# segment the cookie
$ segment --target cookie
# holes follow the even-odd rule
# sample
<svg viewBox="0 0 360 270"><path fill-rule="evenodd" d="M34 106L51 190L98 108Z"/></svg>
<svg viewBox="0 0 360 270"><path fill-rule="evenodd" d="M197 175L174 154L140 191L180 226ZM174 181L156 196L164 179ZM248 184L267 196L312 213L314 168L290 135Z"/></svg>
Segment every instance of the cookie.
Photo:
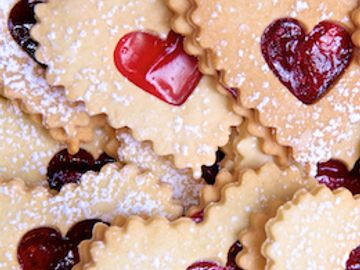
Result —
<svg viewBox="0 0 360 270"><path fill-rule="evenodd" d="M127 216L133 214L144 216L160 215L173 219L181 215L182 209L175 201L171 200L172 193L170 187L162 185L154 175L150 173L141 174L139 169L133 165L128 165L120 169L118 163L105 166L98 174L91 172L84 174L79 185L65 185L58 195L53 195L45 188L40 187L33 189L28 189L23 181L19 179L0 184L1 218L0 249L0 269L20 269L17 258L17 248L20 240L24 234L33 229L45 226L58 229L64 235L70 227L77 222L87 219L100 219L109 223L117 215Z"/></svg>
<svg viewBox="0 0 360 270"><path fill-rule="evenodd" d="M27 1L8 0L4 0L0 6L0 44L1 48L0 59L0 72L2 75L0 82L0 93L8 99L20 101L22 106L21 107L26 113L34 115L40 115L43 124L55 134L62 133L64 142L69 143L71 152L76 153L79 149L79 142L88 142L92 135L92 131L88 126L90 119L85 109L84 105L78 102L68 102L65 96L65 89L58 87L53 87L49 86L45 79L45 72L44 68L34 61L31 57L16 41L14 37L24 46L34 49L30 41L25 39L32 18L32 7L34 4Z"/></svg>
<svg viewBox="0 0 360 270"><path fill-rule="evenodd" d="M173 155L175 165L179 168L193 168L195 178L200 178L202 165L210 165L214 163L217 148L226 144L230 131L229 127L240 124L240 119L231 112L227 99L215 90L216 83L212 78L201 75L197 68L197 60L184 52L182 46L182 37L170 31L170 13L160 0L135 2L126 0L101 2L80 0L74 1L65 1L51 0L46 4L38 5L35 10L40 23L33 28L32 35L41 45L36 54L39 60L49 65L47 72L47 78L51 85L64 85L67 91L67 97L71 100L83 100L90 115L104 113L108 115L109 123L115 128L128 127L132 129L133 135L139 141L151 140L157 155ZM136 46L140 44L135 40L142 40L141 46ZM73 7L79 7L81 11L80 18L78 9Z"/></svg>
<svg viewBox="0 0 360 270"><path fill-rule="evenodd" d="M29 116L25 114L14 104L0 97L0 150L6 158L0 159L0 178L7 180L17 177L24 179L27 185L33 186L36 185L46 185L46 176L48 164L55 154L61 150L66 148L66 145L60 143L52 138L47 130L35 122ZM107 133L103 128L104 122L99 117L93 120L96 120L95 137L91 144L81 144L81 147L88 151L97 159L104 151L106 145L111 138L111 133Z"/></svg>
<svg viewBox="0 0 360 270"><path fill-rule="evenodd" d="M207 67L216 71L221 71L221 81L228 89L238 89L238 104L245 108L255 110L261 125L274 129L277 142L281 145L292 148L292 155L296 161L307 167L314 176L317 163L332 158L342 159L350 168L360 155L358 146L359 140L359 96L358 85L359 69L353 56L359 52L351 43L350 36L354 30L349 15L358 5L357 0L316 2L291 0L287 1L275 1L266 0L254 2L250 4L246 1L211 1L195 0L186 19L194 30L189 39L198 44L207 56L201 57L212 62ZM329 40L329 45L321 44L323 51L316 56L315 50L302 60L303 70L313 72L313 76L308 76L304 73L295 71L301 65L290 65L280 52L281 63L287 65L286 72L292 76L293 86L286 82L286 76L281 75L275 66L269 50L286 41L279 36L270 34L285 30L288 25L297 30L298 35L288 39L291 44L301 44L302 51L311 50L321 36L330 37L329 32L334 31L336 37L342 40L338 47L334 37ZM313 59L323 59L316 65L311 65ZM323 69L326 63L333 67L329 70ZM300 58L292 53L294 61ZM301 75L306 83L300 84ZM332 59L337 59L340 61L331 63ZM316 31L323 32L316 37ZM300 42L303 38L308 42ZM329 52L331 46L333 51Z"/></svg>
<svg viewBox="0 0 360 270"><path fill-rule="evenodd" d="M200 191L206 184L203 179L197 179L193 178L192 170L186 169L177 169L173 164L171 158L159 156L154 152L149 142L140 142L133 138L130 130L126 129L118 130L116 136L117 140L120 144L117 152L119 161L127 164L130 163L134 164L143 170L152 172L162 182L167 184L172 187L174 199L180 202L184 206L186 210L192 206L199 204L199 197Z"/></svg>
<svg viewBox="0 0 360 270"><path fill-rule="evenodd" d="M238 233L248 225L250 212L263 209L272 201L277 198L288 200L300 188L305 187L312 188L316 182L312 179L303 179L295 167L282 172L275 164L267 164L257 172L250 170L244 173L238 182L228 185L222 190L223 197L219 202L206 207L203 222L197 224L189 219L183 218L173 222L157 217L148 220L144 220L137 217L132 217L126 222L120 222L120 227L115 223L111 227L99 226L95 228L93 240L82 245L80 249L83 254L81 263L74 269L185 269L195 263L208 261L208 263L225 265L229 248L236 242Z"/></svg>
<svg viewBox="0 0 360 270"><path fill-rule="evenodd" d="M360 225L359 216L360 208L359 197L353 197L350 192L344 189L340 189L332 192L325 187L320 187L309 193L305 191L298 192L292 201L287 203L279 209L275 217L266 224L266 231L267 239L263 245L262 251L267 259L266 269L302 269L350 269L345 266L352 250L358 246L360 242Z"/></svg>
<svg viewBox="0 0 360 270"><path fill-rule="evenodd" d="M354 24L357 29L353 34L352 37L353 43L358 47L360 47L360 34L359 30L360 24L360 7L359 7L353 11L352 16L352 20Z"/></svg>

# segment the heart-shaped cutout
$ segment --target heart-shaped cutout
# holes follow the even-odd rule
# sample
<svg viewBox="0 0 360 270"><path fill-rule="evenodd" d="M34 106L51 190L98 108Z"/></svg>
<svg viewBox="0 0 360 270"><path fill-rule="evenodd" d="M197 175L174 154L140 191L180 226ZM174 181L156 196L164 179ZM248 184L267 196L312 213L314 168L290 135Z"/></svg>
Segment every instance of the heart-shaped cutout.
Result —
<svg viewBox="0 0 360 270"><path fill-rule="evenodd" d="M74 225L64 238L59 231L55 229L47 227L38 228L28 232L24 235L19 244L17 252L18 261L23 270L48 269L70 270L79 260L78 246L82 240L91 239L93 227L97 223L102 221L94 219L92 220L85 220Z"/></svg>
<svg viewBox="0 0 360 270"><path fill-rule="evenodd" d="M117 68L121 74L143 90L172 105L182 105L192 93L199 82L202 76L198 68L198 62L196 58L186 54L183 48L183 38L171 31L165 40L162 39L150 33L137 31L128 34L121 38L116 47L114 53L114 61Z"/></svg>
<svg viewBox="0 0 360 270"><path fill-rule="evenodd" d="M276 21L269 25L262 36L261 43L262 54L271 70L288 89L301 101L305 104L313 104L326 94L329 89L336 81L349 65L352 58L353 50L353 46L350 35L343 27L328 21L322 21L307 35L304 29L297 20L290 18L283 18Z"/></svg>

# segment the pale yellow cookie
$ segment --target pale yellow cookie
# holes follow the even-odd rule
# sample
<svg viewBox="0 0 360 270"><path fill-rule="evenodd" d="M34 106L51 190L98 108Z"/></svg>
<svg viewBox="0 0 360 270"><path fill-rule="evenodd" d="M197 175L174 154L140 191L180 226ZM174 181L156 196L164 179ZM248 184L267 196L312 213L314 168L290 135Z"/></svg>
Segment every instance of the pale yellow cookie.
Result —
<svg viewBox="0 0 360 270"><path fill-rule="evenodd" d="M348 190L340 189L333 192L327 188L322 186L309 193L304 190L297 193L292 201L279 208L276 217L270 220L266 225L267 240L263 245L262 253L266 255L267 263L265 268L270 270L281 269L301 270L305 269L314 270L325 269L340 270L345 269L345 265L351 251L359 245L360 241L360 200L359 196L354 198Z"/></svg>
<svg viewBox="0 0 360 270"><path fill-rule="evenodd" d="M196 177L200 177L201 165L210 165L214 163L217 148L226 144L230 131L230 127L240 124L240 119L231 112L228 100L216 91L216 82L210 77L203 77L194 91L185 103L180 106L170 105L146 92L131 82L120 73L114 64L114 51L120 39L125 35L134 31L146 31L165 39L170 30L170 13L161 0L132 1L126 0L114 1L116 0L103 1L65 0L67 1L51 0L47 4L37 5L36 12L40 23L34 27L32 33L35 39L39 41L41 45L37 53L39 59L49 65L47 76L48 81L54 85L64 85L67 91L67 97L71 100L83 100L90 114L104 113L108 115L110 124L115 128L128 127L132 129L134 137L140 141L151 140L157 155L173 155L175 165L180 168L192 168Z"/></svg>
<svg viewBox="0 0 360 270"><path fill-rule="evenodd" d="M172 187L174 199L178 200L187 209L192 206L199 204L199 195L200 191L206 184L203 179L194 179L191 170L187 169L178 169L173 165L172 160L168 157L164 157L156 155L149 142L140 142L132 137L130 130L126 129L117 131L116 138L120 144L118 150L118 158L120 162L127 163L132 163L139 167L140 169L151 172L159 178L161 182L168 184Z"/></svg>
<svg viewBox="0 0 360 270"><path fill-rule="evenodd" d="M360 71L356 61L352 61L349 67L324 97L314 104L306 105L299 101L277 78L269 68L261 52L260 43L263 32L274 20L286 17L291 17L300 21L308 33L321 21L330 20L345 26L351 34L354 30L349 14L359 5L357 0L302 1L296 0L284 0L276 1L268 0L254 1L250 2L245 0L228 0L218 1L194 0L191 12L187 17L194 30L189 39L201 47L206 56L200 59L211 60L211 65L205 65L210 69L221 71L221 80L227 87L238 89L239 94L238 103L243 107L256 110L260 122L263 126L276 129L274 133L279 144L293 148L293 156L295 160L308 167L311 173L315 175L317 163L332 158L342 159L351 168L360 155L359 142L360 120L359 116L360 102L359 81ZM357 48L354 54L358 54Z"/></svg>
<svg viewBox="0 0 360 270"><path fill-rule="evenodd" d="M225 265L229 248L236 242L238 233L248 225L250 212L258 211L267 207L271 201L278 199L289 200L297 190L304 187L311 188L315 185L315 179L303 179L295 167L282 172L275 164L267 164L257 172L251 170L246 172L237 183L230 184L221 191L223 196L220 202L208 206L205 210L203 222L198 224L189 219L183 218L171 223L161 218L155 218L145 221L137 217L131 217L122 228L115 225L108 227L100 226L95 229L93 241L81 247L84 251L87 255L82 257L83 261L74 269L109 269L113 270L120 269L160 269L183 270L198 261L213 261ZM124 224L123 219L120 225Z"/></svg>
<svg viewBox="0 0 360 270"><path fill-rule="evenodd" d="M129 165L121 169L116 164L112 164L105 167L97 174L91 172L83 175L79 185L72 184L64 186L60 193L54 196L45 188L28 189L23 181L18 179L10 182L0 184L0 222L1 226L0 239L0 269L9 270L20 270L16 255L18 243L25 233L34 229L45 226L57 228L64 235L70 227L80 221L88 219L100 219L107 222L111 222L116 215L128 216L132 214L147 216L158 215L174 219L181 215L183 209L171 199L171 188L160 184L157 178L152 173L141 174L137 166Z"/></svg>
<svg viewBox="0 0 360 270"><path fill-rule="evenodd" d="M0 151L4 157L0 159L0 178L7 180L17 177L24 179L27 185L45 185L47 168L49 162L57 152L66 148L66 145L54 140L49 134L49 132L40 125L31 120L29 116L25 114L14 104L0 97ZM105 123L98 117L92 120L97 122L94 124L95 136L93 141L88 144L82 144L81 147L90 152L96 158L103 153L106 145L111 138L111 134L107 132L103 127Z"/></svg>
<svg viewBox="0 0 360 270"><path fill-rule="evenodd" d="M15 41L12 37L8 27L8 18L12 8L20 1L16 0L2 0L0 7L0 72L1 76L0 81L0 93L7 98L20 101L24 111L30 114L41 115L42 123L48 128L54 132L63 133L65 137L65 142L70 144L72 152L77 152L79 148L79 142L88 142L92 135L92 130L88 127L89 121L89 117L83 104L76 102L68 102L64 93L64 89L57 87L50 87L45 80L45 70L38 65Z"/></svg>

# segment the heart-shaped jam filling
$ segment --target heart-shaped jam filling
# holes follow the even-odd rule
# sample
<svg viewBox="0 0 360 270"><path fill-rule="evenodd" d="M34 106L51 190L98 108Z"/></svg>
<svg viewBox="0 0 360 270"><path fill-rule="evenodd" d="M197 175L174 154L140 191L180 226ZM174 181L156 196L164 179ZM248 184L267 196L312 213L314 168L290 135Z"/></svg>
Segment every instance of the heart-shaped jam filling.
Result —
<svg viewBox="0 0 360 270"><path fill-rule="evenodd" d="M75 224L69 231L65 237L62 237L61 233L57 230L52 228L46 227L35 229L25 234L21 240L18 247L17 254L18 261L23 270L48 270L52 269L61 270L70 270L73 266L79 262L78 246L82 240L91 239L93 227L97 223L102 221L99 220L88 220Z"/></svg>
<svg viewBox="0 0 360 270"><path fill-rule="evenodd" d="M353 250L350 254L349 258L346 263L346 270L360 270L360 246L359 246Z"/></svg>
<svg viewBox="0 0 360 270"><path fill-rule="evenodd" d="M352 58L353 50L353 46L350 35L343 27L328 21L322 21L307 35L303 27L297 20L290 18L283 18L276 21L269 25L262 36L261 43L262 54L271 70L288 89L301 101L305 104L313 104L326 94L326 93L348 66Z"/></svg>
<svg viewBox="0 0 360 270"><path fill-rule="evenodd" d="M93 156L85 150L81 149L78 153L74 155L70 155L66 149L64 149L56 154L49 163L47 171L47 177L50 188L54 190L60 191L62 187L66 184L71 183L79 183L81 176L88 171L92 171L99 172L104 165L115 162L115 160L104 153L96 160L94 160Z"/></svg>
<svg viewBox="0 0 360 270"><path fill-rule="evenodd" d="M128 34L121 38L116 47L114 53L114 59L116 67L121 73L125 77L137 86L148 93L172 105L182 105L192 93L202 77L202 75L198 69L198 63L197 58L187 55L183 48L183 39L180 35L170 32L165 40L155 35L145 32L136 31Z"/></svg>
<svg viewBox="0 0 360 270"><path fill-rule="evenodd" d="M237 241L237 242L233 244L228 253L228 258L226 266L224 267L214 262L207 261L203 261L197 262L188 267L186 270L241 270L237 265L235 261L237 255L242 249L241 243Z"/></svg>
<svg viewBox="0 0 360 270"><path fill-rule="evenodd" d="M327 162L321 163L318 164L318 170L316 178L320 183L324 184L330 188L330 189L334 190L341 187L345 187L351 191L354 196L360 194L360 158L355 164L352 170L350 172L345 164L340 161L336 160L331 160Z"/></svg>
<svg viewBox="0 0 360 270"><path fill-rule="evenodd" d="M9 16L8 21L8 28L13 38L25 52L26 52L36 61L35 54L36 48L37 50L38 43L32 39L30 35L30 31L33 26L36 22L34 11L34 8L36 4L45 2L42 0L20 0L12 9Z"/></svg>

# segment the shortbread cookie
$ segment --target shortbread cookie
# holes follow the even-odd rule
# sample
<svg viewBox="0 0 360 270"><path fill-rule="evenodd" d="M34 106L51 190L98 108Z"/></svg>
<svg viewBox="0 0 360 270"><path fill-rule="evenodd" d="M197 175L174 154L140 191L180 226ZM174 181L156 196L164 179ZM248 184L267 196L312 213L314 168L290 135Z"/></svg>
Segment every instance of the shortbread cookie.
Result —
<svg viewBox="0 0 360 270"><path fill-rule="evenodd" d="M265 0L249 2L244 0L236 1L213 1L195 0L193 7L194 11L188 19L195 28L192 37L193 41L198 43L211 61L212 65L207 66L221 72L221 81L229 88L238 89L239 94L238 101L241 106L250 109L256 109L260 121L264 126L276 129L276 138L281 145L292 147L295 160L310 167L311 173L315 172L316 164L320 161L325 161L333 157L341 159L351 167L360 154L358 146L360 125L358 80L360 71L352 56L359 52L351 45L350 36L354 30L349 14L359 5L357 0L338 1L334 0L324 2L288 0L278 1ZM295 48L284 45L285 39L272 34L277 33L275 28L286 31L286 27L291 27L298 33L287 40L294 46L301 46L294 50L298 52L314 49L308 56L302 58L303 71L296 73L299 65L286 62L297 57L294 53L288 52L292 57L285 59L277 47L282 43L284 48ZM271 48L278 49L279 67L271 58ZM286 76L280 73L280 63L289 76L293 76L291 80L295 84L289 85L286 81ZM322 35L330 44L318 43L320 50L316 50L316 42ZM312 60L319 60L318 65L311 65ZM303 75L305 71L312 72L312 76ZM301 84L300 76L306 83ZM315 31L322 31L317 36ZM340 44L335 42L341 40ZM331 66L330 70L325 68Z"/></svg>
<svg viewBox="0 0 360 270"><path fill-rule="evenodd" d="M9 17L11 12L20 18L26 16L26 14L18 14L16 13L28 11L28 1L8 0L3 0L0 6L0 45L1 49L0 56L0 71L1 75L0 84L0 93L9 99L21 101L22 108L25 112L30 114L41 115L42 123L56 134L60 132L64 135L65 139L63 141L70 144L70 149L73 153L79 150L79 141L89 142L92 130L88 128L89 121L89 117L86 112L83 104L74 102L67 101L65 96L64 89L57 87L50 87L47 83L44 76L45 72L43 68L32 59L16 42L13 38L9 29ZM12 11L15 5L17 5L16 10Z"/></svg>
<svg viewBox="0 0 360 270"><path fill-rule="evenodd" d="M163 269L182 270L197 262L208 261L218 264L225 264L229 248L236 242L238 233L244 228L248 226L250 212L266 208L270 202L277 198L286 200L291 198L298 189L303 187L312 188L315 184L315 180L302 178L296 168L291 168L283 172L273 164L268 164L261 168L258 173L248 170L238 182L227 186L222 191L223 197L221 201L206 208L204 214L204 222L197 224L189 219L183 218L171 223L161 218L155 218L145 221L137 217L131 217L123 227L114 226L108 227L100 226L95 229L93 241L82 246L83 260L75 269Z"/></svg>
<svg viewBox="0 0 360 270"><path fill-rule="evenodd" d="M7 180L17 177L24 179L27 185L41 185L46 184L46 172L49 162L54 155L67 146L56 141L50 136L48 131L44 129L41 125L35 123L15 105L0 97L0 151L6 158L0 158L0 178ZM106 145L111 138L111 134L107 132L101 125L105 124L103 120L98 117L96 119L95 137L92 143L86 144L82 144L81 147L88 151L96 158L103 153Z"/></svg>
<svg viewBox="0 0 360 270"><path fill-rule="evenodd" d="M151 172L159 178L161 182L168 184L172 187L174 199L178 200L187 209L192 206L199 204L199 193L206 183L201 179L194 179L191 170L187 169L177 169L169 158L156 155L149 142L140 142L132 137L130 130L126 129L121 130L117 131L117 139L120 144L118 150L118 158L120 162L127 163L132 163L139 167L140 169Z"/></svg>
<svg viewBox="0 0 360 270"><path fill-rule="evenodd" d="M271 219L266 225L266 229L267 239L263 246L263 254L266 255L267 261L266 269L290 269L294 270L301 269L329 269L340 270L346 268L346 262L350 256L350 252L358 246L360 242L360 198L352 196L350 192L344 189L340 189L332 192L325 187L319 187L310 193L303 191L297 193L292 201L286 204L279 209L275 218Z"/></svg>
<svg viewBox="0 0 360 270"><path fill-rule="evenodd" d="M144 216L160 215L173 219L182 214L182 208L171 200L172 193L170 188L159 183L158 179L152 173L140 174L138 168L133 165L129 165L119 170L117 163L105 166L99 174L87 173L82 177L80 185L68 185L63 188L60 193L53 197L46 188L27 189L22 180L14 180L8 183L0 183L0 221L2 229L0 235L0 269L21 269L16 258L17 246L22 236L27 232L33 229L44 226L56 228L65 234L72 225L85 219L99 219L109 222L117 215L127 216L133 214Z"/></svg>
<svg viewBox="0 0 360 270"><path fill-rule="evenodd" d="M239 124L240 119L231 112L227 99L215 90L216 84L212 78L201 75L197 69L197 60L185 54L182 47L182 38L169 30L170 14L161 0L132 1L126 0L117 1L113 0L105 2L77 0L66 1L52 0L46 4L38 5L35 10L40 21L33 29L32 34L41 44L37 54L39 60L49 65L47 79L51 84L65 86L68 99L84 101L90 114L104 113L108 115L110 124L115 128L130 127L136 139L141 141L152 140L155 151L160 155L173 155L175 165L180 168L192 168L196 177L200 177L201 165L210 165L214 163L217 148L226 144L230 131L230 126Z"/></svg>

